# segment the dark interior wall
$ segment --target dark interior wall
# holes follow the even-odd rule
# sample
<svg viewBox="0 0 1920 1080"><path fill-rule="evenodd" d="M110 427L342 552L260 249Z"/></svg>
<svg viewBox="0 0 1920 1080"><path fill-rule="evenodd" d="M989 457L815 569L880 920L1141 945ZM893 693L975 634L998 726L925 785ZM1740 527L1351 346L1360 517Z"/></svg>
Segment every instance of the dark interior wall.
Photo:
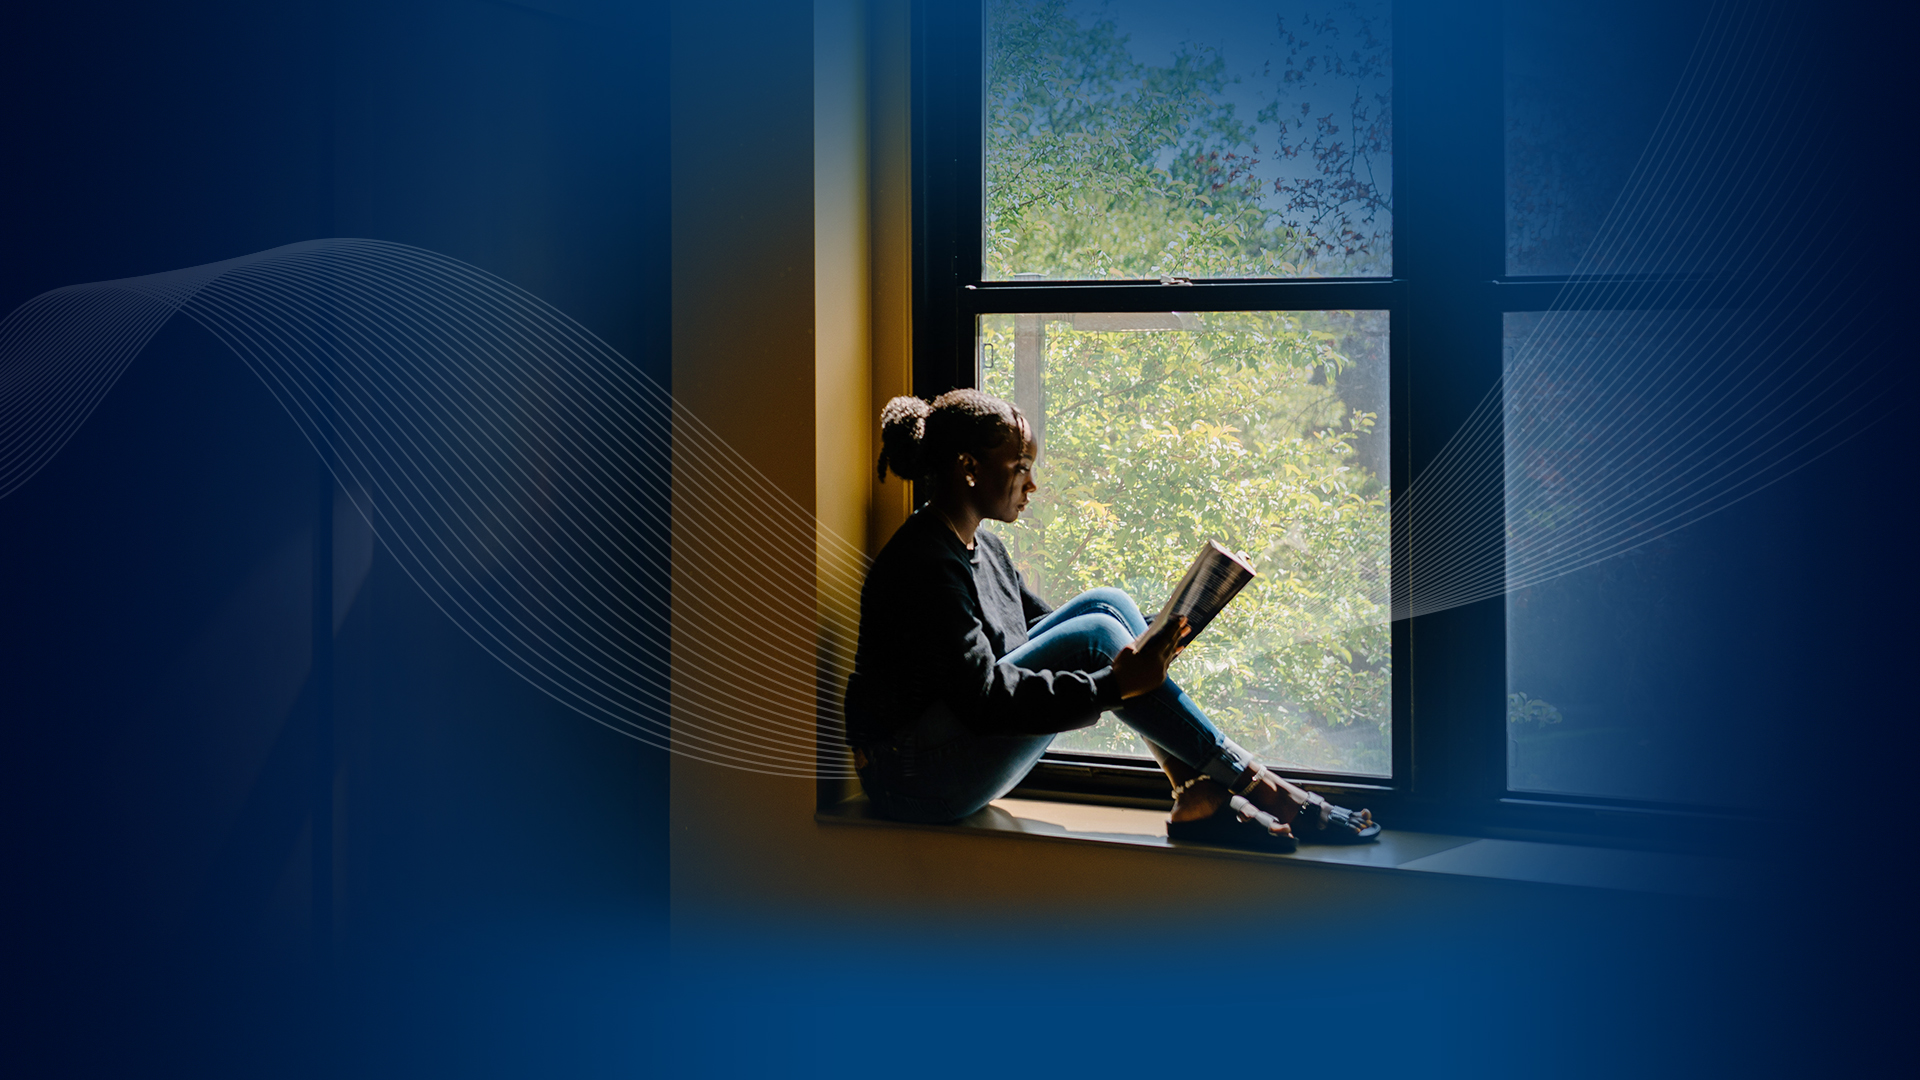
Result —
<svg viewBox="0 0 1920 1080"><path fill-rule="evenodd" d="M429 1062L470 1075L637 1061L648 1042L605 1011L645 993L665 904L665 756L574 715L500 667L433 607L336 495L315 454L259 379L211 335L181 318L160 333L53 463L0 507L0 713L9 741L0 763L7 1055L41 1075L269 1075L329 1069L412 1072ZM193 1L185 4L10 5L0 19L0 136L6 146L0 309L61 285L174 269L322 236L359 236L417 245L465 260L542 296L659 379L667 379L665 38L647 5L429 0L380 4ZM333 648L315 650L315 591L333 598ZM332 859L313 860L314 807L331 807ZM338 769L328 796L316 746L328 728Z"/></svg>

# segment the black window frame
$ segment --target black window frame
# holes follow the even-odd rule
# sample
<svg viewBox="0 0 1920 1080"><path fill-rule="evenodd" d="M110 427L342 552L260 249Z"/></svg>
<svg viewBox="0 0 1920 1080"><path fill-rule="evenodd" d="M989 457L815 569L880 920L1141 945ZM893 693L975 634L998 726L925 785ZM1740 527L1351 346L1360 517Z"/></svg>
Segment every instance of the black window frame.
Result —
<svg viewBox="0 0 1920 1080"><path fill-rule="evenodd" d="M1585 308L1624 310L1686 306L1702 292L1678 276L1514 277L1506 274L1502 2L1394 5L1393 276L1387 278L1140 282L985 281L982 271L985 4L979 0L915 0L912 35L913 386L922 397L977 383L976 319L981 315L1057 311L1383 310L1389 312L1390 486L1400 492L1435 456L1501 375L1505 314ZM1631 841L1686 847L1685 835L1719 830L1674 829L1676 819L1748 820L1744 814L1712 807L1512 791L1507 784L1505 597L1394 622L1390 779L1288 770L1287 775L1350 805L1367 805L1393 826L1496 835ZM1168 805L1164 774L1126 758L1051 751L1013 794L1145 806ZM1504 506L1484 497L1467 508L1500 536ZM1497 466L1487 465L1483 491L1503 491ZM1411 568L1395 560L1395 593Z"/></svg>

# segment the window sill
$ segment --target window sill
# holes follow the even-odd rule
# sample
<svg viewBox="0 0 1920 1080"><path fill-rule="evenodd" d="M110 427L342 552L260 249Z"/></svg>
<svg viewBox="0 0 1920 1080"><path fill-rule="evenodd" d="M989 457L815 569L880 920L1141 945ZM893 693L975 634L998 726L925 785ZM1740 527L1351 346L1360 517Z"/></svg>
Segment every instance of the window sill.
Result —
<svg viewBox="0 0 1920 1080"><path fill-rule="evenodd" d="M1282 855L1200 845L1170 843L1164 835L1165 811L1011 798L999 800L961 822L939 825L914 825L887 820L874 814L863 796L817 811L819 824L936 831L1081 844L1098 844L1158 850L1185 857L1226 858L1339 870L1406 875L1438 875L1633 892L1730 899L1757 894L1763 881L1764 866L1730 858L1385 829L1376 843L1348 846L1303 846L1296 854Z"/></svg>

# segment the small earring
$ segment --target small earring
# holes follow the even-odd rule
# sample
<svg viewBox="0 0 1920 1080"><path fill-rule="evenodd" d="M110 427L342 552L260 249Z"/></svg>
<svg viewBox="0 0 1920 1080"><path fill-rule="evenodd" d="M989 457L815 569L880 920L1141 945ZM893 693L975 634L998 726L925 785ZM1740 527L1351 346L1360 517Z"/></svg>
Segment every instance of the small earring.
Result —
<svg viewBox="0 0 1920 1080"><path fill-rule="evenodd" d="M967 482L970 487L975 486L975 479L970 476L967 478Z"/></svg>

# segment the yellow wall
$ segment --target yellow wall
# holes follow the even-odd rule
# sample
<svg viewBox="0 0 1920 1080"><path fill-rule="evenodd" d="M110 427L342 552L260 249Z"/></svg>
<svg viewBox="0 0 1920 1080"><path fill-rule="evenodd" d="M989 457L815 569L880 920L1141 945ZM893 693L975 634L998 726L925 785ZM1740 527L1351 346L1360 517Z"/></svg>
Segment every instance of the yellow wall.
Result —
<svg viewBox="0 0 1920 1080"><path fill-rule="evenodd" d="M865 65L867 35L860 0L819 0L815 5L813 220L815 367L816 588L820 627L818 664L827 682L841 683L840 673L850 669L856 637L869 507L868 463L874 454L871 422L872 377L867 108ZM822 784L821 797L832 802L853 793L852 781ZM824 717L830 731L835 717Z"/></svg>
<svg viewBox="0 0 1920 1080"><path fill-rule="evenodd" d="M672 388L677 400L784 492L806 508L815 504L815 341L812 56L803 44L811 37L812 13L802 5L728 5L681 0L671 8ZM751 695L805 700L811 697L811 680L795 674L813 669L815 640L777 625L771 631L759 613L782 604L815 607L815 566L784 548L767 549L717 523L682 511L715 482L679 426L675 433L672 649L676 742L697 725L686 723L684 690L725 683L740 666L724 654L739 643L762 654ZM763 848L758 823L805 820L814 806L814 788L808 780L775 780L703 763L677 752L672 768L671 837L675 905L753 873L779 879L797 871L799 864L773 859L781 848ZM691 563L691 551L730 551L758 564L752 579L701 573ZM808 716L760 718L812 723ZM782 678L805 685L768 685Z"/></svg>
<svg viewBox="0 0 1920 1080"><path fill-rule="evenodd" d="M867 90L869 133L869 268L871 295L872 378L868 421L870 429L887 399L911 392L911 239L909 35L910 23L908 0L872 0L869 12ZM910 488L905 482L891 478L873 488L868 533L869 550L877 552L910 512Z"/></svg>

